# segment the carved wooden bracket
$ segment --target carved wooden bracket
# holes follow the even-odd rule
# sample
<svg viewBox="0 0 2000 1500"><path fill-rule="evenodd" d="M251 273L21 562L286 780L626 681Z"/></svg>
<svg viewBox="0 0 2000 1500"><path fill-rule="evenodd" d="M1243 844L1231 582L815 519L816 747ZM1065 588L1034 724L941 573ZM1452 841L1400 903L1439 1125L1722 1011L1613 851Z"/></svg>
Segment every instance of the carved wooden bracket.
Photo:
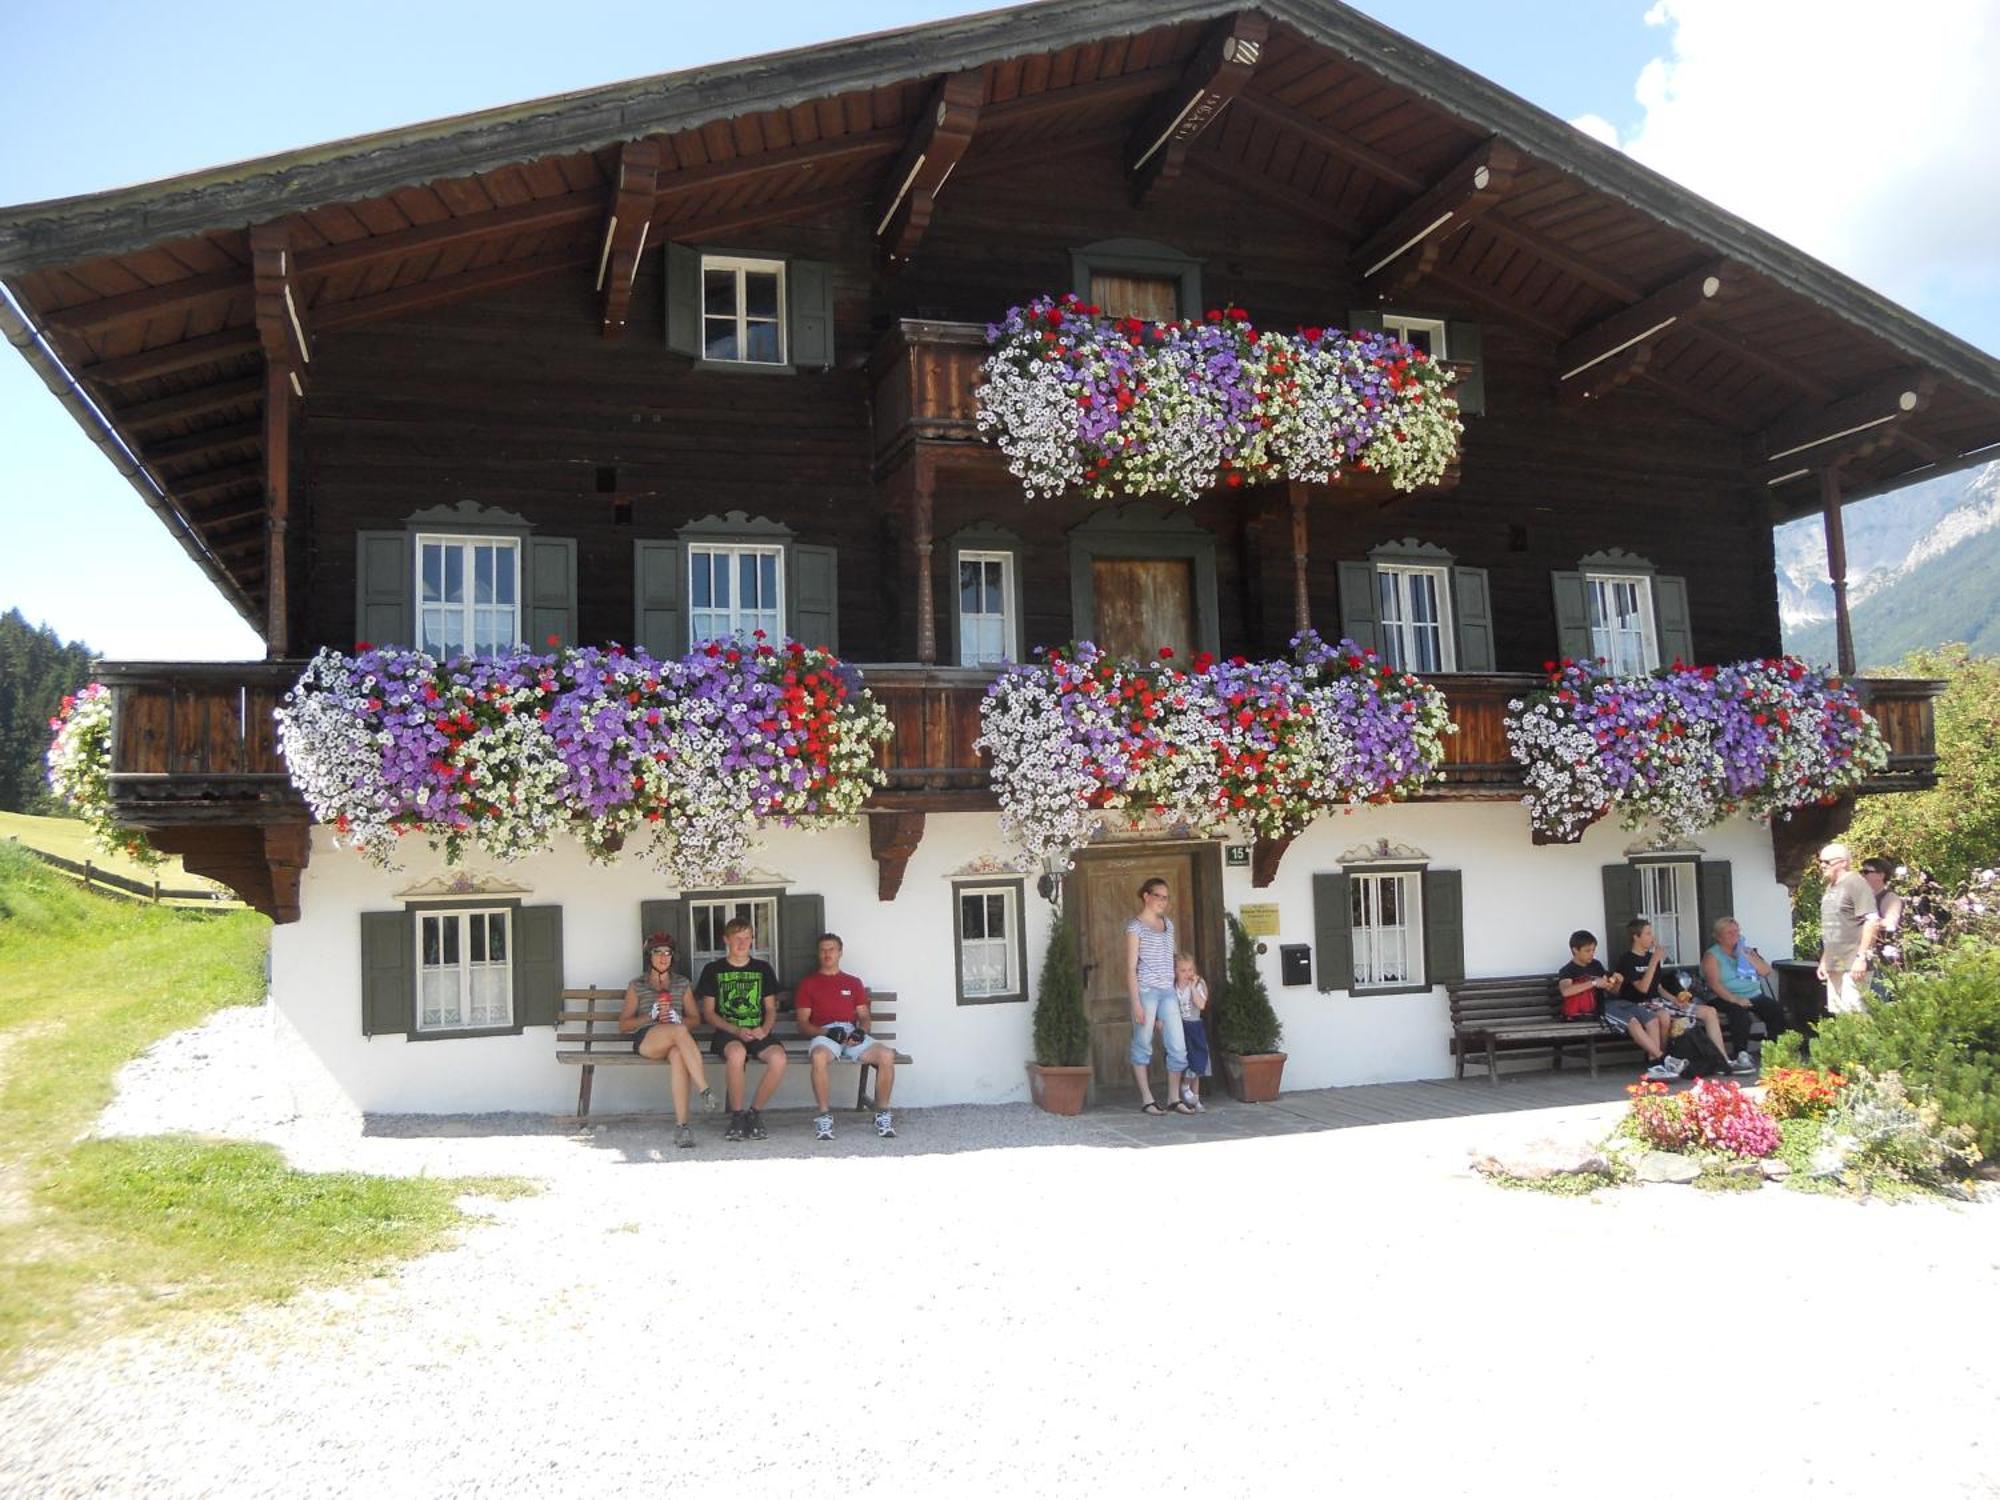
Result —
<svg viewBox="0 0 2000 1500"><path fill-rule="evenodd" d="M1822 846L1838 839L1850 825L1855 809L1855 799L1850 795L1795 811L1789 819L1774 820L1771 827L1775 872L1790 892L1795 892L1810 857Z"/></svg>
<svg viewBox="0 0 2000 1500"><path fill-rule="evenodd" d="M283 924L298 920L300 915L299 889L302 875L310 856L310 825L303 821L264 825L262 832L263 847L271 885L271 905L269 913L275 923Z"/></svg>
<svg viewBox="0 0 2000 1500"><path fill-rule="evenodd" d="M908 862L921 843L925 825L925 813L904 811L872 814L868 818L871 854L878 864L878 900L893 901L900 890Z"/></svg>
<svg viewBox="0 0 2000 1500"><path fill-rule="evenodd" d="M1295 836L1288 835L1278 838L1259 837L1253 844L1252 857L1252 886L1259 889L1268 888L1275 879L1280 862L1291 845Z"/></svg>

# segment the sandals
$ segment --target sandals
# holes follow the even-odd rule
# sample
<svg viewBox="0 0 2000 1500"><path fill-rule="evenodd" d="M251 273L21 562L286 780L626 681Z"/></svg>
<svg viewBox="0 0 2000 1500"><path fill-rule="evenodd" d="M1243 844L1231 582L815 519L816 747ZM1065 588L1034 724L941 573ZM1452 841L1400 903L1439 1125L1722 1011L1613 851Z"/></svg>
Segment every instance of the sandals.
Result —
<svg viewBox="0 0 2000 1500"><path fill-rule="evenodd" d="M1157 1101L1149 1100L1141 1108L1140 1112L1145 1115L1152 1116L1163 1116L1167 1111L1161 1107Z"/></svg>
<svg viewBox="0 0 2000 1500"><path fill-rule="evenodd" d="M1141 1107L1141 1113L1150 1116L1162 1116L1168 1113L1184 1115L1193 1115L1198 1111L1184 1100L1178 1100L1169 1107L1162 1107L1157 1100L1150 1100Z"/></svg>
<svg viewBox="0 0 2000 1500"><path fill-rule="evenodd" d="M1175 1102L1171 1107L1171 1112L1180 1115L1193 1115L1198 1112L1194 1105L1183 1099Z"/></svg>

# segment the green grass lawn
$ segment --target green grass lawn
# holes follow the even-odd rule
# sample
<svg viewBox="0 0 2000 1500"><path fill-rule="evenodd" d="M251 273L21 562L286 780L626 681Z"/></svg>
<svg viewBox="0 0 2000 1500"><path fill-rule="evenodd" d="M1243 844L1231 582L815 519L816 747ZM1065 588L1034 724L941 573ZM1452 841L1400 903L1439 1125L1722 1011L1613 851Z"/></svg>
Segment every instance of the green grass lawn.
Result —
<svg viewBox="0 0 2000 1500"><path fill-rule="evenodd" d="M158 867L152 869L120 853L108 853L93 842L87 825L77 819L0 811L0 842L13 839L30 848L37 849L77 863L90 862L100 870L149 884L156 878L163 887L178 889L216 890L234 901L233 894L216 882L187 872L178 856L165 856Z"/></svg>
<svg viewBox="0 0 2000 1500"><path fill-rule="evenodd" d="M498 1196L524 1190L512 1181L391 1178L296 1172L270 1146L175 1136L79 1141L110 1098L118 1068L163 1036L197 1023L224 1006L259 1003L270 923L251 911L200 912L121 903L87 891L18 849L0 843L0 1281L0 1371L12 1372L80 1337L127 1330L171 1310L283 1298L306 1286L373 1274L443 1243L467 1218L457 1200L468 1191Z"/></svg>

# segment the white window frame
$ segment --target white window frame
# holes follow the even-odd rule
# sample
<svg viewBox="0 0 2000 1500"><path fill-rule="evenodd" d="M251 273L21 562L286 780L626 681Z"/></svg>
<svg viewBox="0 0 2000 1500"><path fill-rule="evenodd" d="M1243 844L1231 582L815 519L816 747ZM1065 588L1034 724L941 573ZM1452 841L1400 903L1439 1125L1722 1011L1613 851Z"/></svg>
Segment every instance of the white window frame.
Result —
<svg viewBox="0 0 2000 1500"><path fill-rule="evenodd" d="M1706 945L1701 929L1696 863L1676 860L1646 860L1635 863L1638 874L1638 914L1648 920L1674 968L1696 972ZM1667 893L1660 882L1671 882L1671 894L1665 901L1660 898Z"/></svg>
<svg viewBox="0 0 2000 1500"><path fill-rule="evenodd" d="M1603 658L1617 675L1650 672L1660 665L1657 625L1652 576L1642 573L1586 572L1582 575L1592 656ZM1638 645L1640 660L1636 666L1621 656L1619 649L1620 638L1630 639L1630 632L1616 631L1609 625L1610 612L1600 608L1600 591L1630 585L1635 589L1639 622Z"/></svg>
<svg viewBox="0 0 2000 1500"><path fill-rule="evenodd" d="M474 649L476 614L481 608L497 611L510 608L514 620L509 637L496 645L496 651L505 651L523 642L522 543L518 537L489 534L460 534L436 532L417 532L414 537L414 561L412 586L416 625L415 635L419 648L442 658L443 650L433 648L427 636L429 612L459 610L467 655L483 654ZM424 560L426 547L452 548L464 551L466 601L459 605L425 602ZM473 549L490 546L511 558L514 603L510 606L479 606L472 598L476 561Z"/></svg>
<svg viewBox="0 0 2000 1500"><path fill-rule="evenodd" d="M1423 875L1421 870L1357 870L1350 872L1349 918L1353 968L1352 993L1422 989L1428 985L1425 973L1425 933L1422 900ZM1399 883L1402 921L1392 926L1379 922L1382 886L1389 881ZM1383 971L1388 965L1387 934L1400 933L1406 974L1386 977ZM1356 919L1356 906L1361 908L1360 920Z"/></svg>
<svg viewBox="0 0 2000 1500"><path fill-rule="evenodd" d="M414 970L416 977L413 1020L416 1033L429 1034L513 1029L514 1023L513 966L515 938L512 907L425 908L414 913ZM426 1023L425 979L428 974L454 972L458 975L457 1011L454 1020L440 1020ZM505 1015L472 1020L472 984L476 972L500 973L505 995ZM424 940L426 923L450 920L456 924L458 957L455 965L426 965ZM503 924L505 956L499 960L473 961L469 919L485 920L497 917ZM445 950L441 936L440 953Z"/></svg>
<svg viewBox="0 0 2000 1500"><path fill-rule="evenodd" d="M967 548L957 551L955 561L958 569L969 563L984 565L997 563L1000 568L1001 611L998 617L1002 636L1001 655L996 657L976 655L968 627L969 620L990 621L997 617L984 611L968 616L963 606L963 583L954 578L959 618L959 666L992 665L1019 660L1014 577L1015 560L1012 551Z"/></svg>
<svg viewBox="0 0 2000 1500"><path fill-rule="evenodd" d="M688 632L691 646L713 639L750 639L754 631L762 628L771 642L783 641L787 631L787 597L786 548L780 543L759 543L691 538L685 540ZM704 607L695 604L695 568L698 558L729 558L732 598L727 610L731 623L726 630L706 629L696 624L696 615L713 616L724 612L711 605ZM739 560L745 556L774 558L774 607L769 610L745 611L740 600Z"/></svg>
<svg viewBox="0 0 2000 1500"><path fill-rule="evenodd" d="M1447 325L1445 320L1433 318L1395 314L1383 314L1382 321L1384 331L1405 344L1409 344L1411 331L1419 331L1428 335L1430 342L1428 357L1434 360L1449 359Z"/></svg>
<svg viewBox="0 0 2000 1500"><path fill-rule="evenodd" d="M978 1002L1022 994L1024 977L1019 971L1021 944L1019 887L1015 885L967 885L954 886L953 918L958 950L960 1003ZM989 931L979 938L968 937L965 930L965 901L976 897L982 902L982 925L990 926L985 903L997 899L1002 903L1003 935L995 938ZM971 960L976 955L990 955L996 951L1001 957L1002 984L978 988L973 980Z"/></svg>
<svg viewBox="0 0 2000 1500"><path fill-rule="evenodd" d="M700 265L700 300L699 305L701 358L705 363L782 367L789 361L788 330L788 287L785 260L709 254L703 254ZM778 358L774 360L751 359L748 355L747 329L752 320L747 313L745 273L775 273L777 284L777 310ZM712 270L734 272L734 319L738 358L720 359L708 356L708 328L711 320L720 321L720 316L708 313L706 295L708 273ZM760 317L754 321L770 321Z"/></svg>
<svg viewBox="0 0 2000 1500"><path fill-rule="evenodd" d="M726 947L721 940L721 929L729 920L740 915L751 921L753 927L751 957L764 960L776 970L780 950L779 917L780 897L775 891L755 894L718 895L687 898L687 912L691 979L697 979L709 963L726 958ZM703 945L700 914L707 913L713 947Z"/></svg>
<svg viewBox="0 0 2000 1500"><path fill-rule="evenodd" d="M1450 569L1446 566L1384 562L1376 562L1377 604L1384 656L1401 672L1431 671L1449 674L1457 670ZM1408 580L1418 575L1432 579L1438 604L1436 628L1438 632L1439 666L1424 669L1416 665L1415 632L1423 626L1411 616ZM1394 579L1393 591L1402 617L1394 620L1382 606L1381 581Z"/></svg>

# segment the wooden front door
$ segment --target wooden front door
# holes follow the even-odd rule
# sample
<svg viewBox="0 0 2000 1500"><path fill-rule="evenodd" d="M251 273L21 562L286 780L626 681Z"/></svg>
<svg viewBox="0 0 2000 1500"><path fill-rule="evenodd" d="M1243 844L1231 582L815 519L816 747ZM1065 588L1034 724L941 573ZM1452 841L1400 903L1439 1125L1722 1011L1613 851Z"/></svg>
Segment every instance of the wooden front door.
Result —
<svg viewBox="0 0 2000 1500"><path fill-rule="evenodd" d="M1167 913L1176 925L1177 941L1182 948L1198 948L1201 920L1196 908L1195 855L1185 847L1157 849L1136 846L1085 854L1068 880L1069 898L1079 900L1078 922L1083 950L1085 1007L1090 1026L1093 1081L1100 1091L1133 1092L1129 1058L1131 1032L1130 997L1124 977L1125 925L1139 910L1137 891L1142 883L1157 876L1167 881L1173 898ZM1164 1076L1164 1049L1156 1033L1153 1051L1156 1098Z"/></svg>
<svg viewBox="0 0 2000 1500"><path fill-rule="evenodd" d="M1186 663L1195 652L1194 603L1194 561L1188 558L1099 558L1091 561L1094 604L1093 640L1109 654L1151 660L1162 646L1172 648L1177 661Z"/></svg>

